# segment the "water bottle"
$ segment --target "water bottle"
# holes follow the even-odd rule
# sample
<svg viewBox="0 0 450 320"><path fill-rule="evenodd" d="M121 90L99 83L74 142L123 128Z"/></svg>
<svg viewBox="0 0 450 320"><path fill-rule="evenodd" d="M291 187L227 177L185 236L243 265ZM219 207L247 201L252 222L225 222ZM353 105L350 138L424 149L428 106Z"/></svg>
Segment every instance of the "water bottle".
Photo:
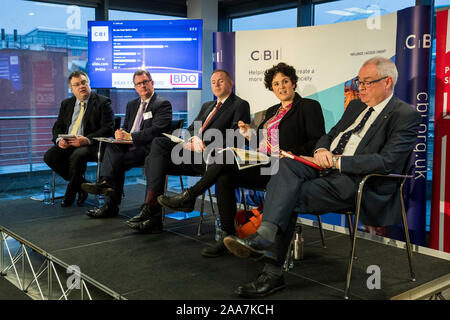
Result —
<svg viewBox="0 0 450 320"><path fill-rule="evenodd" d="M302 236L302 229L301 224L297 224L295 229L294 248L294 259L297 260L302 260L304 257L304 239Z"/></svg>
<svg viewBox="0 0 450 320"><path fill-rule="evenodd" d="M46 206L47 205L51 204L51 195L50 197L51 191L50 185L47 181L44 185L43 190L43 202Z"/></svg>
<svg viewBox="0 0 450 320"><path fill-rule="evenodd" d="M97 207L99 207L99 208L103 206L105 203L104 199L104 195L103 194L99 194L98 196L97 194Z"/></svg>
<svg viewBox="0 0 450 320"><path fill-rule="evenodd" d="M220 241L222 232L220 219L219 214L216 215L215 228L215 239L217 242Z"/></svg>

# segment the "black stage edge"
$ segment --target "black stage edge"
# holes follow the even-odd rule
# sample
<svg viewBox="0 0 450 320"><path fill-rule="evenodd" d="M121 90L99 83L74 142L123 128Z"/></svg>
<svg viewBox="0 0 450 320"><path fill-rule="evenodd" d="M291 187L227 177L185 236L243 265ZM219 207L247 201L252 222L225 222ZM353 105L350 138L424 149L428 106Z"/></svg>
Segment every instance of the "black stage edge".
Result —
<svg viewBox="0 0 450 320"><path fill-rule="evenodd" d="M199 301L212 300L204 304L220 305L220 300L232 300L238 304L248 302L234 294L234 289L240 284L253 280L262 268L262 263L249 259L240 259L228 254L219 258L204 258L199 254L202 248L213 243L214 222L210 215L204 224L202 237L196 236L198 217L181 222L166 218L164 233L152 235L137 234L126 226L125 221L137 213L144 195L144 185L130 185L125 188L126 195L121 208L121 214L118 218L92 219L83 214L90 206L61 208L58 201L55 205L45 206L40 201L26 200L0 201L0 224L40 248L68 264L79 266L81 272L130 300L174 300L169 305L176 308L191 303L195 306ZM354 264L350 292L350 300L386 300L449 273L450 263L446 260L414 252L413 261L417 282L410 282L406 250L358 238L356 251L357 259ZM322 248L318 228L304 225L305 252L303 260L295 262L295 267L285 274L287 288L265 299L257 300L261 304L274 300L280 305L298 302L288 300L342 300L350 245L349 235L325 230L327 248ZM381 289L371 289L367 288L367 281L372 274L367 272L367 267L377 265L381 272Z"/></svg>

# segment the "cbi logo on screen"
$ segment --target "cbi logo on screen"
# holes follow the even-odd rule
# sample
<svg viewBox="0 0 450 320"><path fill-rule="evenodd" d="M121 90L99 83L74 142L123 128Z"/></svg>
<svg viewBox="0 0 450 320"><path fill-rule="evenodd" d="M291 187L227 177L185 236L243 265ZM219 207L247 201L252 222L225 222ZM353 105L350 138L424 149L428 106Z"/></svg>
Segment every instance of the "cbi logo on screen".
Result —
<svg viewBox="0 0 450 320"><path fill-rule="evenodd" d="M94 41L108 41L108 26L93 26L91 32L91 40Z"/></svg>

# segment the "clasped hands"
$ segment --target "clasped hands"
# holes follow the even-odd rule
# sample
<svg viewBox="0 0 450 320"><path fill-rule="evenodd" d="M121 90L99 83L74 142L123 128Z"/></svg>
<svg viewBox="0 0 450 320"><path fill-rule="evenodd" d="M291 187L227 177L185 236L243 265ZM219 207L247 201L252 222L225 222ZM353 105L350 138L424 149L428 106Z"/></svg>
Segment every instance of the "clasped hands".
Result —
<svg viewBox="0 0 450 320"><path fill-rule="evenodd" d="M132 134L127 132L121 128L117 130L116 130L114 134L116 140L132 140L131 135Z"/></svg>
<svg viewBox="0 0 450 320"><path fill-rule="evenodd" d="M58 146L63 149L66 149L72 146L73 147L78 147L82 146L87 145L89 144L89 140L84 136L80 135L78 135L74 138L65 138L58 141Z"/></svg>

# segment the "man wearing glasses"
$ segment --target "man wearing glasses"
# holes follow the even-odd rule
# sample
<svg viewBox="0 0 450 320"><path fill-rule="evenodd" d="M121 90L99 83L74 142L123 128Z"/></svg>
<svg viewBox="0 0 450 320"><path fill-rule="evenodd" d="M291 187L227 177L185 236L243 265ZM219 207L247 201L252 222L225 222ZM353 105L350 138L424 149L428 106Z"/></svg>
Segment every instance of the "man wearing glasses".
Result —
<svg viewBox="0 0 450 320"><path fill-rule="evenodd" d="M145 70L139 70L134 73L133 78L134 86L139 97L129 102L126 109L126 115L123 126L114 133L115 139L119 142L128 142L126 143L108 143L102 162L102 170L99 182L95 183L84 183L82 186L83 190L89 193L106 195L108 198L105 205L99 208L89 210L85 213L92 218L101 218L117 216L119 212L119 206L121 201L125 176L125 172L131 168L143 165L146 157L149 153L151 144L154 138L162 135L162 133L169 131L172 117L172 107L170 102L157 95L154 91L154 83L149 72Z"/></svg>
<svg viewBox="0 0 450 320"><path fill-rule="evenodd" d="M272 176L267 186L262 224L256 233L245 239L241 239L231 236L224 238L224 245L234 254L240 257L257 256L267 258L264 270L256 280L238 287L235 292L239 295L247 297L259 297L271 294L285 287L282 268L293 234L297 216L295 209L304 212L326 213L354 207L358 185L364 176L371 173L389 174L402 172L403 167L416 141L420 120L419 114L413 107L393 96L393 90L398 76L395 64L390 59L375 57L365 62L358 73L359 99L350 102L341 119L316 145L314 157L306 157L324 169L320 171L288 158L281 159L278 173ZM370 226L387 226L398 222L401 218L401 210L396 181L376 180L374 184L368 185L361 206L361 223Z"/></svg>
<svg viewBox="0 0 450 320"><path fill-rule="evenodd" d="M64 198L61 204L62 207L68 207L72 205L78 192L78 205L83 204L87 197L87 194L81 190L80 185L85 181L83 176L86 170L87 162L92 161L96 161L96 155L98 142L93 139L95 137L107 137L112 135L114 126L114 114L110 104L110 99L91 91L87 74L81 71L75 71L69 77L69 85L74 96L62 101L58 117L54 125L52 130L54 146L47 151L44 156L45 163L53 170L67 181L69 181ZM66 135L64 138L59 135Z"/></svg>

